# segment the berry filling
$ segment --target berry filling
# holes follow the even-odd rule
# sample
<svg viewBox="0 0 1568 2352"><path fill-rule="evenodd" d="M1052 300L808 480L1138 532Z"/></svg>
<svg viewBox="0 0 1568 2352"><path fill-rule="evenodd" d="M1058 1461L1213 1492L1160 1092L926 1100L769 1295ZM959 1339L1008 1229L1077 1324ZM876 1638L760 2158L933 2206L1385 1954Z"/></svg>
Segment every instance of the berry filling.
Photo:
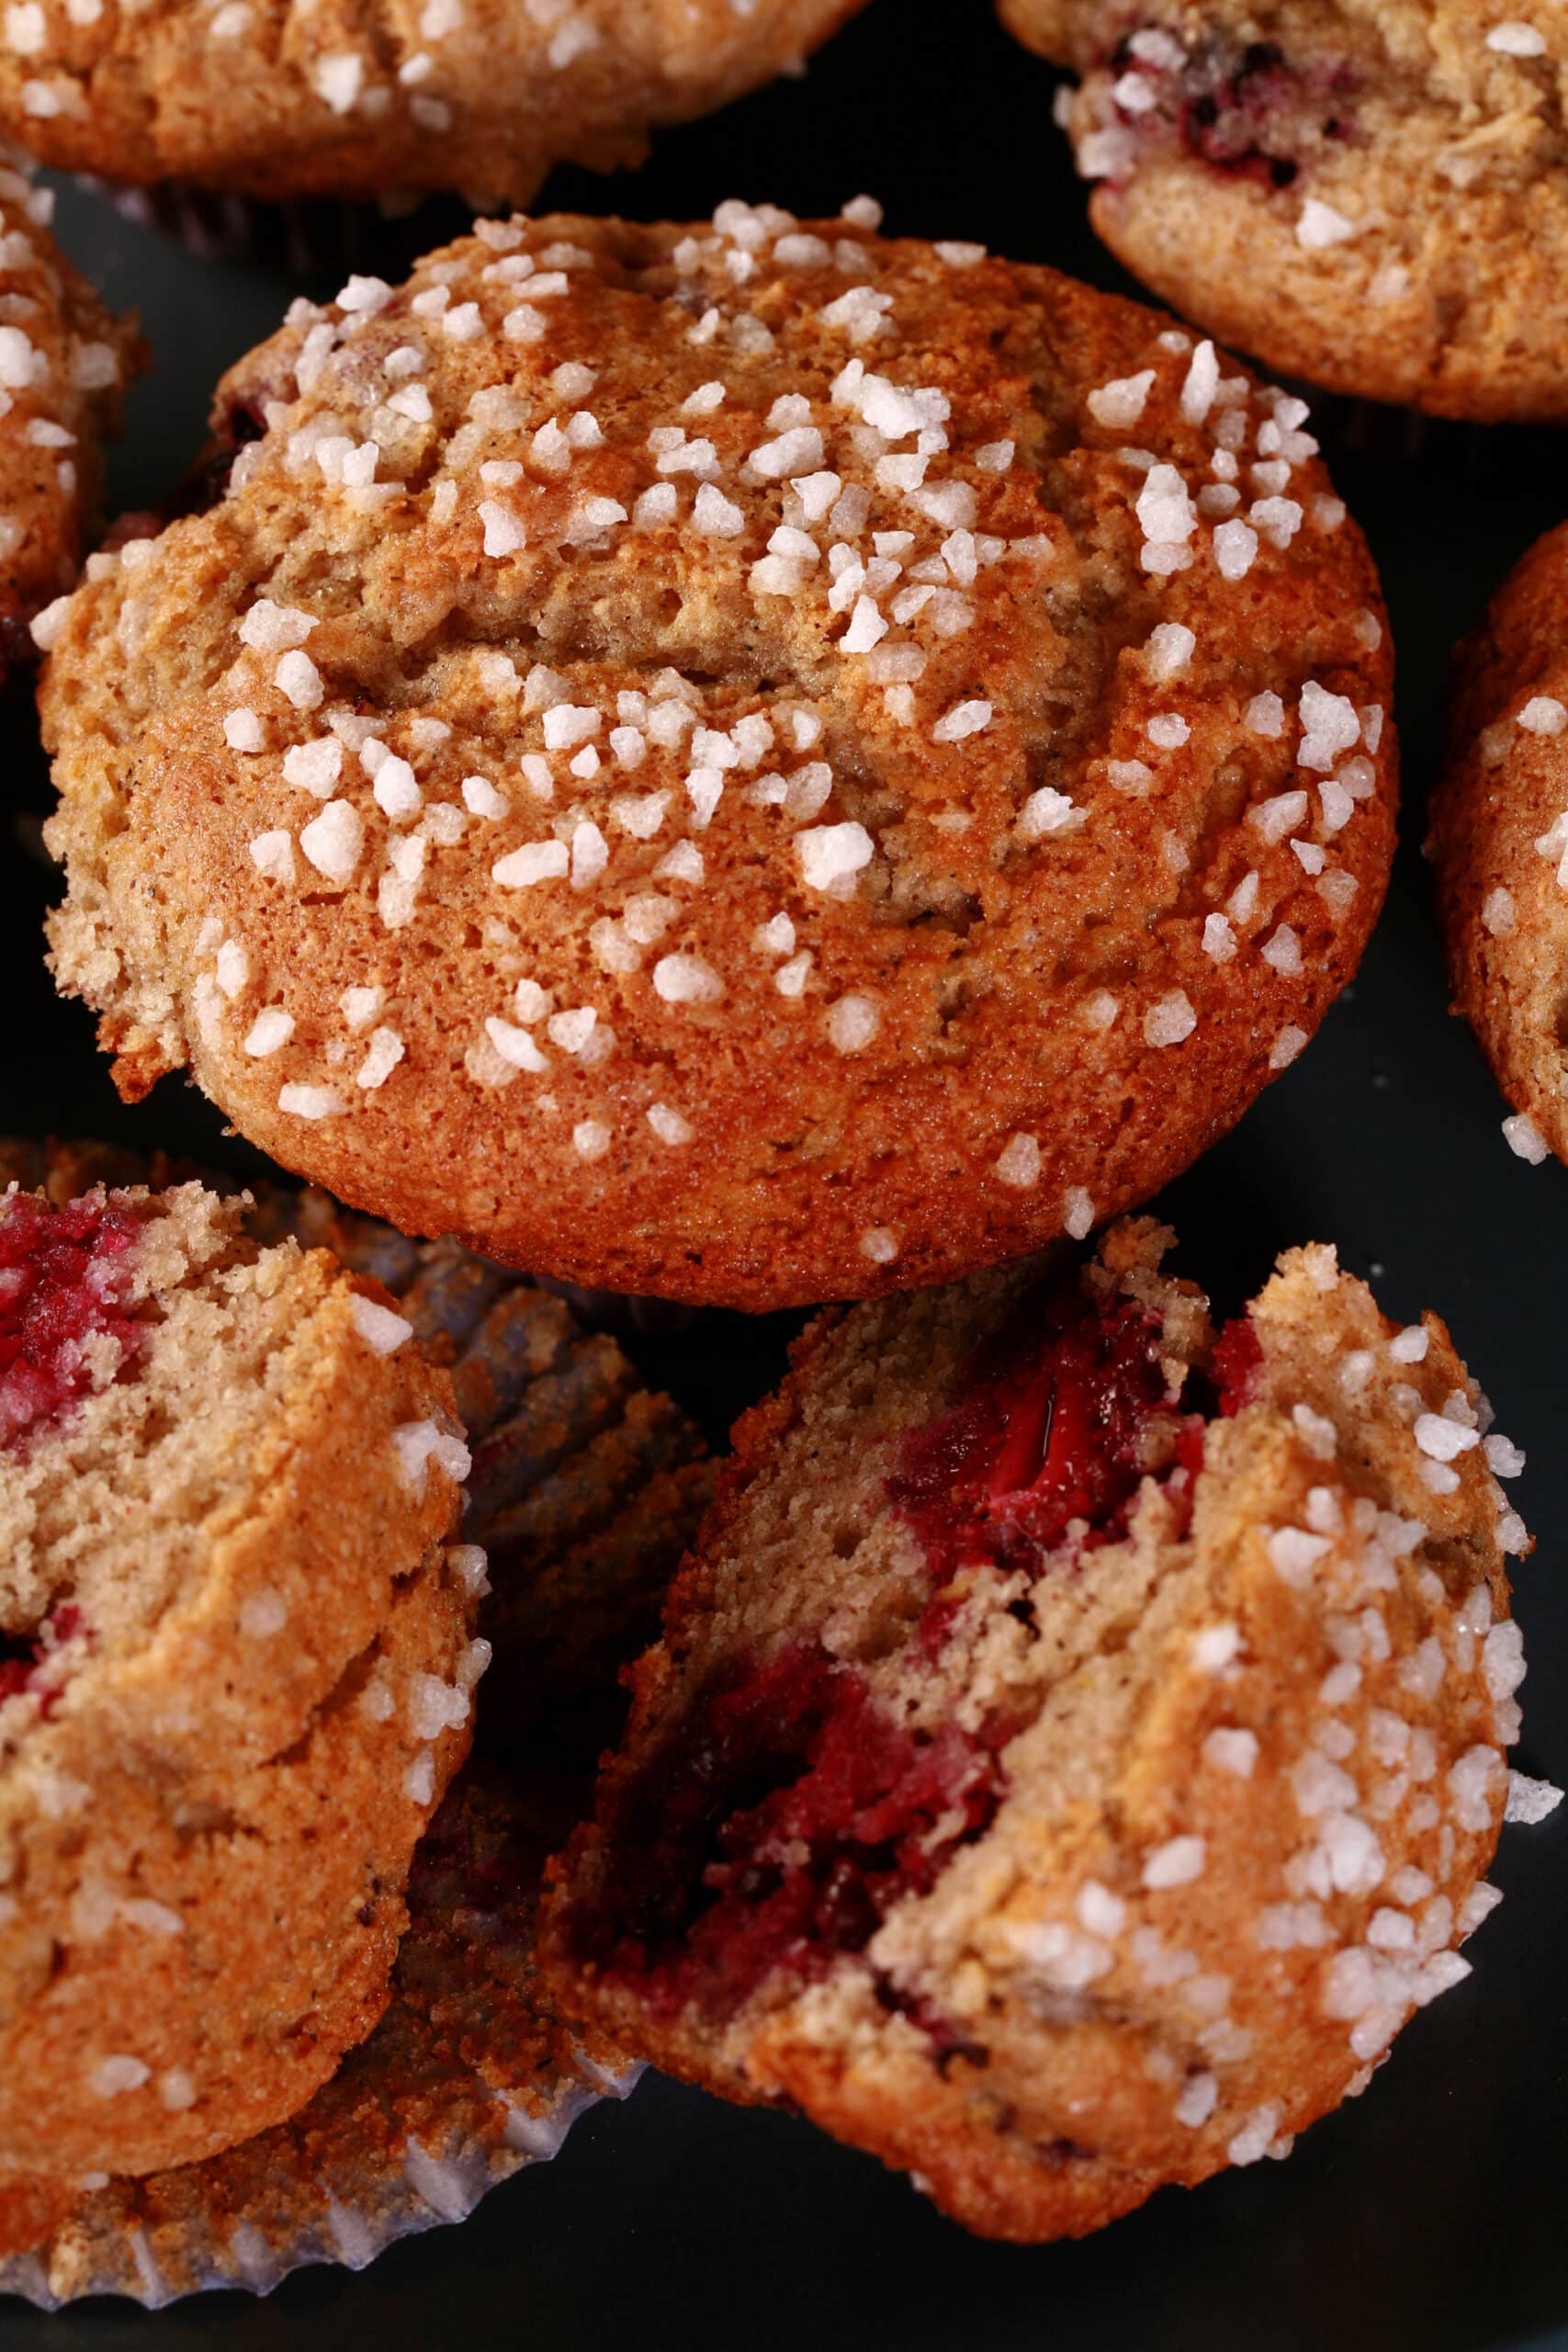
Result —
<svg viewBox="0 0 1568 2352"><path fill-rule="evenodd" d="M949 1725L934 1737L903 1728L870 1695L863 1679L805 1636L762 1659L739 1663L705 1692L665 1754L626 1795L611 1833L616 1858L615 1884L604 1911L575 1927L579 1953L598 1962L607 1980L633 1984L652 2017L666 2022L692 2005L711 2020L727 2020L776 1969L807 1982L820 1978L839 1956L862 1951L892 1905L905 1894L928 1893L956 1848L978 1836L993 1817L1004 1783L996 1755L1016 1726L998 1725L977 1737Z"/></svg>
<svg viewBox="0 0 1568 2352"><path fill-rule="evenodd" d="M35 1637L20 1639L0 1634L0 1704L18 1695L39 1695L45 1719L51 1715L60 1697L61 1677L53 1657L62 1645L85 1631L81 1612L76 1604L66 1601L54 1610Z"/></svg>
<svg viewBox="0 0 1568 2352"><path fill-rule="evenodd" d="M133 1360L146 1328L127 1314L132 1251L141 1231L141 1221L130 1208L99 1192L57 1208L33 1195L17 1193L0 1204L0 1447L25 1448L38 1432L59 1420L85 1396L103 1386Z"/></svg>
<svg viewBox="0 0 1568 2352"><path fill-rule="evenodd" d="M918 1537L938 1589L921 1615L918 1635L929 1658L939 1657L969 1596L956 1572L980 1564L1038 1575L1050 1554L1066 1543L1074 1559L1128 1532L1130 1508L1145 1477L1155 1476L1179 1511L1179 1532L1188 1526L1209 1420L1233 1415L1259 1394L1263 1352L1254 1326L1245 1315L1223 1329L1204 1371L1188 1370L1177 1390L1169 1389L1161 1363L1162 1321L1136 1301L1098 1302L1075 1281L1025 1298L1004 1331L982 1349L942 1413L906 1438L886 1491L893 1507Z"/></svg>
<svg viewBox="0 0 1568 2352"><path fill-rule="evenodd" d="M1125 1532L1125 1511L1144 1476L1170 1466L1179 1433L1179 1397L1169 1393L1160 1362L1161 1319L1134 1300L1098 1304L1074 1281L1026 1297L1002 1334L984 1347L942 1412L906 1438L886 1490L896 1510L916 1532L939 1583L976 1561L1032 1567L1076 1526L1084 1544L1106 1542Z"/></svg>
<svg viewBox="0 0 1568 2352"><path fill-rule="evenodd" d="M17 1645L8 1640L0 1640L0 1703L28 1690L41 1654L34 1645Z"/></svg>
<svg viewBox="0 0 1568 2352"><path fill-rule="evenodd" d="M807 1984L866 1946L897 1901L930 1892L957 1849L986 1832L1007 1789L999 1754L1030 1716L991 1719L976 1734L950 1723L936 1732L908 1730L872 1693L864 1676L806 1635L731 1666L706 1686L637 1780L621 1791L605 1827L615 1871L600 1902L577 1911L570 1928L577 1957L595 1962L607 1981L633 1987L650 2018L667 2024L690 2008L722 2025L776 1972ZM1100 1300L1076 1279L1027 1296L1006 1329L981 1351L943 1411L906 1438L887 1490L893 1506L917 1532L938 1585L969 1564L1040 1567L1065 1537L1080 1553L1125 1532L1129 1503L1150 1474L1188 1511L1210 1417L1235 1412L1255 1394L1263 1351L1245 1317L1222 1334L1211 1374L1190 1373L1173 1394L1161 1365L1162 1318L1134 1300ZM965 2045L955 2027L879 1976L878 1996L925 2030L941 2058ZM918 1621L915 1642L934 1661L966 1599L962 1590L936 1592Z"/></svg>
<svg viewBox="0 0 1568 2352"><path fill-rule="evenodd" d="M46 1619L32 1639L16 1639L0 1634L0 1709L8 1698L40 1697L45 1723L55 1712L63 1679L53 1654L85 1630L82 1612L74 1601L63 1601Z"/></svg>
<svg viewBox="0 0 1568 2352"><path fill-rule="evenodd" d="M1187 153L1224 175L1247 178L1276 190L1290 187L1301 172L1304 152L1323 141L1338 141L1351 135L1345 100L1356 85L1349 66L1303 68L1291 63L1276 43L1261 40L1240 47L1213 36L1189 47L1165 27L1145 27L1122 38L1107 62L1118 83L1113 94L1117 121L1142 138L1159 131L1174 135Z"/></svg>
<svg viewBox="0 0 1568 2352"><path fill-rule="evenodd" d="M1243 1315L1222 1328L1210 1358L1209 1376L1216 1393L1218 1413L1229 1419L1262 1396L1264 1352L1258 1334L1249 1317Z"/></svg>

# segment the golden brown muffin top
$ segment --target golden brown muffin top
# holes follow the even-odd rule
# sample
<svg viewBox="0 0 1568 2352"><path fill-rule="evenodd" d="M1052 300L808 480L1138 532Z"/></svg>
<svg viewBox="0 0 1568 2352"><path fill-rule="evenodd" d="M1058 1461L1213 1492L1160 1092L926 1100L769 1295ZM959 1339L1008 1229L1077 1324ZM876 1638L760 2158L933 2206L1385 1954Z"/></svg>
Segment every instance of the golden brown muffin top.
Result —
<svg viewBox="0 0 1568 2352"><path fill-rule="evenodd" d="M51 833L73 890L53 934L61 979L97 1006L127 1092L184 1065L265 1148L409 1230L458 1229L498 1255L596 1283L754 1305L908 1283L1006 1255L1153 1190L1297 1053L1358 957L1387 874L1393 787L1388 652L1370 559L1317 463L1303 409L1149 312L966 245L882 242L872 205L817 225L732 203L706 229L558 219L491 224L423 262L403 288L355 278L324 311L306 304L221 387L216 423L242 448L220 503L95 565L82 594L46 617L45 720L65 806Z"/></svg>

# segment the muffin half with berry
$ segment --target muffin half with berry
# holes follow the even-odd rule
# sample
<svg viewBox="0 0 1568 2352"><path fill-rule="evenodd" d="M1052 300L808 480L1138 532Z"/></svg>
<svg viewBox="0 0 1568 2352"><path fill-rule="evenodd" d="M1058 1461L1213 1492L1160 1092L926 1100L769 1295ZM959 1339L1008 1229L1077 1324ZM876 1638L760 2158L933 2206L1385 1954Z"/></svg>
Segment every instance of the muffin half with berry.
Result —
<svg viewBox="0 0 1568 2352"><path fill-rule="evenodd" d="M62 1205L13 1190L0 1206L0 2173L59 2181L96 2173L134 2174L209 2154L300 2108L381 2015L406 1914L404 1891L414 1847L464 1751L477 1671L469 1555L451 1545L468 1461L446 1376L430 1366L385 1292L321 1252L250 1242L232 1206L195 1186L94 1190Z"/></svg>
<svg viewBox="0 0 1568 2352"><path fill-rule="evenodd" d="M713 1513L673 1590L662 1641L638 1666L632 1726L603 1780L598 1815L560 1862L548 1942L557 1984L630 2050L738 2100L792 2101L836 2134L910 2172L947 2211L982 2233L1028 2241L1084 2233L1174 2183L1286 2151L1292 2134L1358 2089L1412 2011L1470 1973L1458 1946L1496 1899L1482 1881L1506 1809L1522 1659L1503 1562L1529 1543L1494 1476L1519 1467L1435 1316L1399 1330L1324 1247L1292 1251L1246 1314L1216 1333L1202 1295L1158 1269L1169 1234L1145 1222L1113 1228L1089 1263L1047 1261L820 1319L807 1334L784 1390L744 1420Z"/></svg>
<svg viewBox="0 0 1568 2352"><path fill-rule="evenodd" d="M576 2115L603 2096L625 2096L638 2073L600 2031L570 2022L540 1982L533 1939L543 1863L586 1809L596 1756L623 1713L615 1672L655 1630L660 1596L712 1485L698 1432L668 1397L648 1393L613 1340L584 1328L566 1305L448 1243L420 1245L312 1192L269 1184L235 1200L242 1233L263 1259L321 1265L324 1251L351 1272L367 1328L399 1359L423 1357L461 1413L474 1458L455 1566L480 1632L448 1683L434 1657L401 1690L386 1671L362 1680L355 1702L395 1773L397 1736L452 1724L481 1665L489 1666L472 1749L414 1850L385 2011L306 2103L251 2138L141 2172L0 2174L0 2290L47 2306L111 2292L155 2305L205 2286L266 2290L301 2263L365 2264L390 2240L462 2217L493 2184L555 2154ZM96 1186L168 1185L171 1170L98 1145L0 1141L0 1177L36 1191L70 1222ZM133 1915L173 1931L174 1908ZM39 1662L28 1655L11 1679L25 1687ZM402 1769L424 1779L417 1746Z"/></svg>
<svg viewBox="0 0 1568 2352"><path fill-rule="evenodd" d="M1134 7L1100 0L1000 0L1003 18L1026 43L1080 77L1060 107L1083 175L1097 183L1090 213L1098 232L1134 273L1180 311L1275 368L1339 391L1471 419L1561 419L1568 411L1561 353L1567 327L1568 178L1558 119L1566 38L1556 8L1520 17L1490 0L1290 0L1256 8L1224 0L1186 7Z"/></svg>

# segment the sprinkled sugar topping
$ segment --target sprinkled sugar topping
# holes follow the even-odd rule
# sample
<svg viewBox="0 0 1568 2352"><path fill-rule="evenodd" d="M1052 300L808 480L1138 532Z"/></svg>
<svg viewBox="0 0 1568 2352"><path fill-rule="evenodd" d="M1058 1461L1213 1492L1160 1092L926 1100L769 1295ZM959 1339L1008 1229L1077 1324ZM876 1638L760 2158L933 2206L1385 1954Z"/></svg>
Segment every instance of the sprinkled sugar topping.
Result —
<svg viewBox="0 0 1568 2352"><path fill-rule="evenodd" d="M6 568L0 605L14 622L31 623L36 644L47 651L63 620L64 600L47 601L78 562L83 485L79 447L101 427L101 396L118 388L123 368L118 345L92 334L96 307L85 287L62 284L65 266L47 233L55 198L7 161L0 163L0 561ZM6 15L12 50L31 56L47 35L47 15L35 0L18 0ZM27 87L49 96L49 86L39 81Z"/></svg>
<svg viewBox="0 0 1568 2352"><path fill-rule="evenodd" d="M1171 1927L1190 1890L1236 1866L1225 1842L1180 1826L1182 1809L1204 1805L1210 1779L1222 1820L1239 1800L1235 1782L1282 1785L1298 1825L1298 1843L1260 1872L1255 1846L1246 1847L1245 1880L1255 1903L1249 1931L1262 1965L1258 1983L1295 2007L1304 1996L1273 1963L1280 1955L1301 1955L1319 2019L1344 2031L1347 2064L1367 2065L1380 2057L1407 2018L1471 1973L1458 1948L1501 1900L1496 1889L1472 1881L1501 1821L1536 1824L1557 1809L1562 1792L1506 1767L1503 1750L1518 1736L1524 1653L1518 1625L1497 1618L1484 1581L1460 1598L1429 1562L1449 1555L1449 1539L1338 1483L1336 1424L1301 1403L1291 1417L1313 1471L1301 1526L1258 1531L1294 1618L1288 1651L1330 1657L1306 1724L1288 1729L1272 1684L1249 1685L1249 1645L1237 1623L1214 1622L1189 1635L1188 1662L1209 1713L1195 1790L1178 1781L1177 1826L1142 1856L1135 1893L1086 1880L1075 1896L1072 1921L1029 1922L1010 1930L1021 1967L1055 1993L1093 1991L1113 2013L1130 1987L1138 2001L1171 2000L1206 2063L1172 2083L1173 2114L1188 2132L1213 2129L1230 2164L1288 2152L1281 2107L1258 2104L1254 2032L1233 2015L1233 1978L1207 1973ZM1419 1459L1464 1460L1482 1444L1480 1398L1469 1383L1440 1396L1437 1374L1425 1391L1409 1389L1412 1449ZM1431 1329L1416 1324L1386 1342L1393 1367L1427 1367L1435 1354ZM1486 1463L1495 1475L1514 1475L1524 1458L1506 1439L1486 1437ZM1336 1283L1332 1252L1302 1253L1303 1268L1324 1289ZM1234 1878L1221 1901L1241 1897Z"/></svg>
<svg viewBox="0 0 1568 2352"><path fill-rule="evenodd" d="M1509 19L1492 26L1485 35L1485 48L1495 52L1518 58L1533 58L1546 55L1548 46L1544 34L1529 21Z"/></svg>
<svg viewBox="0 0 1568 2352"><path fill-rule="evenodd" d="M729 204L689 232L499 221L422 264L405 288L356 276L324 310L301 301L263 358L265 432L238 453L227 495L329 521L346 590L285 542L236 615L208 695L214 755L232 775L245 834L192 991L203 1083L265 1073L269 1111L322 1132L410 1109L451 1084L592 1184L712 1138L717 1090L740 1080L731 1042L764 1033L807 1070L909 1071L991 1016L962 988L934 1032L919 947L983 900L997 941L1076 931L1079 860L1122 863L1122 837L1150 844L1139 967L1112 991L1085 984L1073 1031L1097 1057L1202 1053L1213 1005L1242 992L1264 1012L1258 1072L1284 1067L1311 1033L1323 960L1355 911L1354 840L1379 802L1381 716L1358 602L1313 628L1290 668L1215 685L1214 617L1326 555L1340 522L1317 490L1303 403L1228 373L1212 343L1125 332L1129 366L1075 394L1085 460L1126 558L1129 642L1089 738L1039 744L1032 698L1083 606L1089 553L1045 500L1022 390L948 361L931 326L933 268L954 334L989 350L987 321L1017 308L1014 274L982 255L883 244L863 205L807 229L776 207ZM1075 1232L1095 1219L1094 1190L1049 1159L1044 1131L1004 1113L976 1155L999 1202L1033 1193ZM107 560L89 587L131 656L159 596L162 541ZM412 639L380 703L366 684L389 599L430 599L431 635ZM1242 818L1216 847L1195 782L1233 762Z"/></svg>

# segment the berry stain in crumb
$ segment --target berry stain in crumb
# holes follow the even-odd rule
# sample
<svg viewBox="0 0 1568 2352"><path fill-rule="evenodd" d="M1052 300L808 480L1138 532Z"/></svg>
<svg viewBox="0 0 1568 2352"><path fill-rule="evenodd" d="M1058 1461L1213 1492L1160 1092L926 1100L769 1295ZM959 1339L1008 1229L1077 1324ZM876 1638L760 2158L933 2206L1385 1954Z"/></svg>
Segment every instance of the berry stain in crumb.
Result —
<svg viewBox="0 0 1568 2352"><path fill-rule="evenodd" d="M1074 1281L1026 1298L998 1338L983 1348L942 1413L906 1438L888 1486L889 1500L919 1538L939 1582L967 1563L1032 1564L1081 1521L1087 1541L1104 1542L1121 1531L1122 1513L1145 1475L1168 1466L1175 1456L1180 1398L1168 1393L1160 1361L1161 1320L1134 1301L1100 1306Z"/></svg>
<svg viewBox="0 0 1568 2352"><path fill-rule="evenodd" d="M572 1921L573 1949L611 1982L634 1986L649 2016L667 2023L691 2008L719 2023L733 2017L771 1977L818 1981L841 1957L863 1952L895 1903L930 1892L957 1849L986 1832L1007 1789L1000 1754L1021 1725L998 1715L972 1733L950 1722L934 1732L906 1729L873 1697L863 1675L807 1634L730 1666L700 1691L657 1758L620 1799L615 1883ZM1209 1366L1171 1393L1160 1363L1162 1319L1134 1300L1100 1301L1074 1280L1027 1296L1003 1331L981 1351L942 1412L906 1439L888 1497L919 1535L938 1585L967 1561L1033 1561L1069 1532L1084 1547L1124 1532L1126 1510L1144 1476L1159 1476L1178 1506L1189 1505L1209 1419L1250 1402L1263 1357L1256 1330L1245 1317L1223 1331ZM922 1614L914 1639L934 1661L964 1599L938 1589ZM924 2011L913 2019L940 2051L961 2050L964 2037L941 2016ZM895 2007L908 2006L886 1984L878 1993Z"/></svg>
<svg viewBox="0 0 1568 2352"><path fill-rule="evenodd" d="M870 1697L863 1679L807 1636L732 1667L700 1696L665 1753L626 1796L628 1817L615 1832L623 1864L603 1910L576 1921L574 1941L610 1981L634 1984L650 2016L670 2019L692 2005L711 2019L728 2019L776 1971L807 1982L821 1978L840 1957L863 1951L896 1901L930 1891L955 1849L988 1827L1006 1784L997 1756L1014 1727L998 1724L976 1736L950 1724L934 1736L907 1731Z"/></svg>
<svg viewBox="0 0 1568 2352"><path fill-rule="evenodd" d="M142 1229L140 1218L127 1206L99 1192L57 1208L31 1195L17 1193L0 1204L0 1447L23 1447L41 1429L53 1425L134 1355L145 1329L125 1313L132 1251ZM116 1342L118 1358L102 1343Z"/></svg>
<svg viewBox="0 0 1568 2352"><path fill-rule="evenodd" d="M61 1682L50 1663L54 1650L85 1631L81 1611L74 1602L64 1602L56 1608L35 1637L17 1639L0 1634L0 1703L22 1694L39 1696L42 1714L48 1719L58 1702Z"/></svg>

